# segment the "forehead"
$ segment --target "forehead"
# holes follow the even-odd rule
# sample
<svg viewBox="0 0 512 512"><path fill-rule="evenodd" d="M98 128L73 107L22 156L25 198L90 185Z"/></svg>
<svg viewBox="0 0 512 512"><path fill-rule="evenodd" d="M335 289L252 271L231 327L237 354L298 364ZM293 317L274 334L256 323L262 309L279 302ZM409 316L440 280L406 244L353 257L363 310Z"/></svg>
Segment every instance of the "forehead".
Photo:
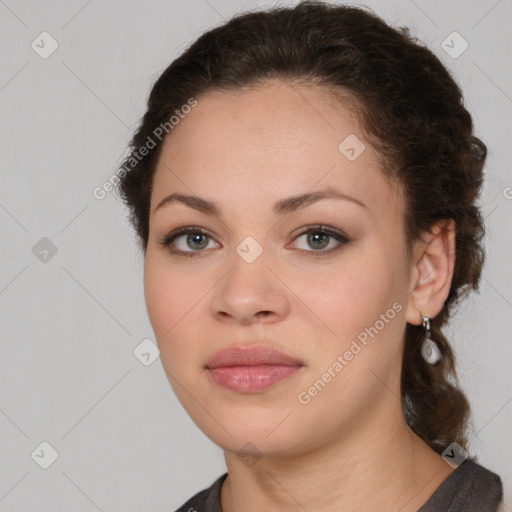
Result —
<svg viewBox="0 0 512 512"><path fill-rule="evenodd" d="M358 116L349 97L336 101L334 96L325 87L301 85L276 81L272 81L235 91L209 91L198 98L198 104L174 129L165 142L177 149L178 145L188 150L188 157L201 157L217 148L229 147L231 153L278 147L282 145L293 147L294 151L287 157L297 159L313 148L337 152L340 139L351 133L361 133ZM190 152L190 145L194 145L194 153ZM173 144L171 138L177 143Z"/></svg>
<svg viewBox="0 0 512 512"><path fill-rule="evenodd" d="M365 140L353 104L335 99L332 93L321 87L273 82L259 85L243 91L211 91L197 98L197 106L179 122L165 140L155 173L151 202L152 210L168 193L177 192L219 198L219 202L236 200L245 205L257 202L261 206L266 202L273 203L281 198L299 194L324 186L335 187L343 192L377 208L397 204L397 191L380 173L379 156Z"/></svg>

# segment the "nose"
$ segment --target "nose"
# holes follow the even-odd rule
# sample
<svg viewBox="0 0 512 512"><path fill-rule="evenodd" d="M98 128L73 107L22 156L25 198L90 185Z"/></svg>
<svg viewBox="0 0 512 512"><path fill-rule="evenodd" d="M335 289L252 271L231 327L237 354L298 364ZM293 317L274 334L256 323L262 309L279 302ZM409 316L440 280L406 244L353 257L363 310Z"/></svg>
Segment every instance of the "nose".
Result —
<svg viewBox="0 0 512 512"><path fill-rule="evenodd" d="M255 261L247 262L235 252L230 262L232 267L214 289L210 306L212 315L222 322L243 325L262 323L271 323L281 321L288 315L290 308L289 290L279 277L279 273L274 270L264 251Z"/></svg>

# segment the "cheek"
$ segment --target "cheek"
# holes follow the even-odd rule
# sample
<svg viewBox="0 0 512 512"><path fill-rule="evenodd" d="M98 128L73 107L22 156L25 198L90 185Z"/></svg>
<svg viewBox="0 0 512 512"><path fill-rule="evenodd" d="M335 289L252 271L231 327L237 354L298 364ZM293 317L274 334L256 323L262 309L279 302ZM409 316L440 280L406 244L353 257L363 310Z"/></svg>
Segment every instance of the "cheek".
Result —
<svg viewBox="0 0 512 512"><path fill-rule="evenodd" d="M310 316L311 321L322 325L326 335L330 335L345 339L377 320L380 313L384 313L398 297L394 279L394 272L384 257L368 257L364 251L357 251L349 258L344 259L339 263L330 266L304 280L304 275L298 275L294 277L294 291L299 299L304 303L304 309Z"/></svg>
<svg viewBox="0 0 512 512"><path fill-rule="evenodd" d="M308 405L301 411L314 423L320 414L327 423L343 423L371 404L375 405L376 397L389 392L380 379L388 383L390 389L398 382L401 357L399 352L403 333L404 317L403 296L400 292L399 266L390 254L384 257L382 250L373 252L373 257L360 256L350 263L321 275L317 274L306 287L302 282L300 289L310 309L319 316L310 315L309 323L315 322L319 327L318 335L310 346L308 352L310 367L305 381L301 383L299 402L303 408L301 399L308 400Z"/></svg>
<svg viewBox="0 0 512 512"><path fill-rule="evenodd" d="M212 334L208 306L215 281L208 279L213 276L209 271L199 270L194 262L172 262L164 252L147 249L144 271L144 292L149 319L154 331L162 363L168 377L176 377L176 381L171 378L171 384L180 401L187 398L179 384L181 382L191 389L197 379L198 372L202 372L205 361L205 349L208 345L208 336Z"/></svg>
<svg viewBox="0 0 512 512"><path fill-rule="evenodd" d="M370 369L378 375L385 375L393 371L400 359L399 352L403 332L404 316L402 277L404 264L399 255L388 250L381 244L374 243L352 253L337 264L329 267L306 280L297 276L293 289L308 307L303 307L309 326L317 326L318 332L308 350L313 376L308 384L312 383L337 362L339 356L343 356L341 371L333 369L337 376L318 402L326 404L329 400L342 405L355 396L361 397L370 392L376 380Z"/></svg>
<svg viewBox="0 0 512 512"><path fill-rule="evenodd" d="M157 337L171 336L180 321L195 304L197 304L204 292L201 288L198 280L197 273L187 266L172 264L167 256L159 250L148 249L146 256L144 268L144 294L149 317Z"/></svg>
<svg viewBox="0 0 512 512"><path fill-rule="evenodd" d="M149 318L156 336L160 340L172 327L178 319L178 297L175 291L178 284L173 278L172 274L165 271L165 265L156 258L147 253L144 270L144 294Z"/></svg>

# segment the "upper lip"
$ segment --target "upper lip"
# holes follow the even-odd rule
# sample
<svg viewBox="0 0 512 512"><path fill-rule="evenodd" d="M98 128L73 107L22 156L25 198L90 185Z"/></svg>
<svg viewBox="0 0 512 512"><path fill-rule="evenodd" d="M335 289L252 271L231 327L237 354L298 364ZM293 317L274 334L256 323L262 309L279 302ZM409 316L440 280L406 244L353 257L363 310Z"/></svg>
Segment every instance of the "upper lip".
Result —
<svg viewBox="0 0 512 512"><path fill-rule="evenodd" d="M277 350L267 346L258 346L250 348L231 347L221 350L213 355L204 366L208 369L223 367L244 366L269 365L303 366L303 362L297 359L291 357Z"/></svg>

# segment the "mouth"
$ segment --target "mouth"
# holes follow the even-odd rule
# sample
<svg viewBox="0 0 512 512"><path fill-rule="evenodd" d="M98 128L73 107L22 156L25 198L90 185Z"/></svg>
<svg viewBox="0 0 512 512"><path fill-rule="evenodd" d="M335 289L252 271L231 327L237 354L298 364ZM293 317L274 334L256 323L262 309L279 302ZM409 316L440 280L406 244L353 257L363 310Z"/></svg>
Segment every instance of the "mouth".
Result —
<svg viewBox="0 0 512 512"><path fill-rule="evenodd" d="M235 392L244 393L254 393L263 391L273 386L279 382L292 376L305 366L303 362L269 347L260 346L247 349L234 347L223 350L217 353L206 363L205 367L208 371L213 382L217 385Z"/></svg>

